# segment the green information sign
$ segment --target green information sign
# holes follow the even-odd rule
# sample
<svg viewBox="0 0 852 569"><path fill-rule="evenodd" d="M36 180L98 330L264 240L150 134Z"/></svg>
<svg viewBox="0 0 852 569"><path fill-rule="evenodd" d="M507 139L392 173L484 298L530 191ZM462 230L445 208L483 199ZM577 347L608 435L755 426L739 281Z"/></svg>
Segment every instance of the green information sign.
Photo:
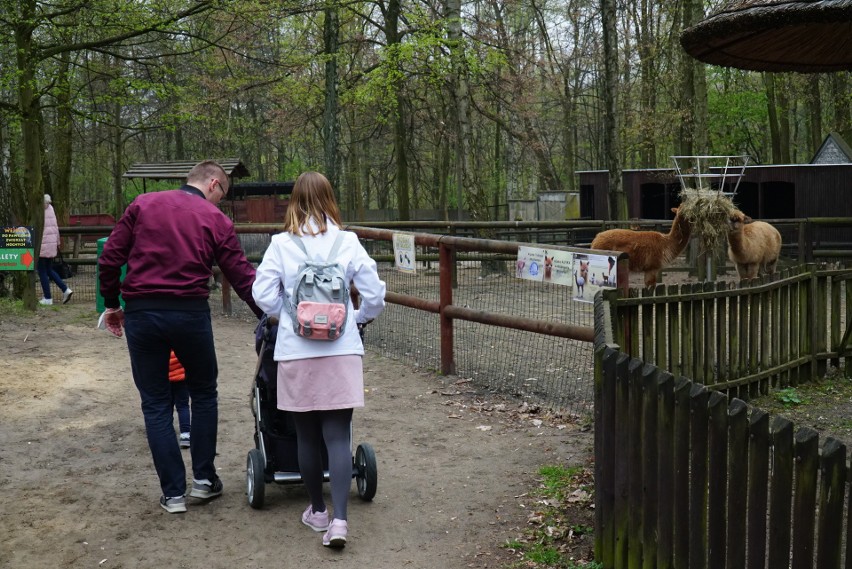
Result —
<svg viewBox="0 0 852 569"><path fill-rule="evenodd" d="M0 271L33 270L35 263L33 239L34 229L30 227L2 227L0 234Z"/></svg>

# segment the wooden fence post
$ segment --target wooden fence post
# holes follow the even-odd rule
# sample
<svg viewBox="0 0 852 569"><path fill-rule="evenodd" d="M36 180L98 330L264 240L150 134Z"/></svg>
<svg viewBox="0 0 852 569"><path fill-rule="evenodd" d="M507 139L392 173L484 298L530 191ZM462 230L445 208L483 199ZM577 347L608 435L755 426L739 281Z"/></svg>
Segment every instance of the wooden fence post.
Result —
<svg viewBox="0 0 852 569"><path fill-rule="evenodd" d="M819 458L819 437L816 431L807 427L802 427L796 433L794 439L795 467L795 488L793 518L792 569L809 569L813 568L814 550L814 536L816 513L816 504Z"/></svg>
<svg viewBox="0 0 852 569"><path fill-rule="evenodd" d="M708 437L708 471L711 475L708 484L708 568L724 568L726 564L726 537L727 505L728 461L728 398L720 392L711 392L708 403L709 422Z"/></svg>
<svg viewBox="0 0 852 569"><path fill-rule="evenodd" d="M441 374L446 375L453 375L456 373L454 355L453 320L445 314L445 308L452 305L455 267L453 248L439 241L439 287L440 327L441 335L440 342L441 364Z"/></svg>
<svg viewBox="0 0 852 569"><path fill-rule="evenodd" d="M658 404L657 424L658 434L658 461L657 474L658 488L665 490L658 493L658 524L656 569L672 569L674 513L672 491L675 479L673 445L674 439L674 417L675 413L674 382L673 376L668 373L660 373L657 390Z"/></svg>
<svg viewBox="0 0 852 569"><path fill-rule="evenodd" d="M769 450L770 446L769 417L765 411L754 409L749 419L748 468L748 520L747 551L748 569L764 569L766 565L766 548L768 495L769 481ZM730 564L731 569L737 566Z"/></svg>
<svg viewBox="0 0 852 569"><path fill-rule="evenodd" d="M789 421L780 417L775 417L772 422L770 435L773 447L770 485L771 491L769 506L769 543L767 568L789 567L790 559L791 521L791 497L793 489L793 424Z"/></svg>
<svg viewBox="0 0 852 569"><path fill-rule="evenodd" d="M690 528L689 478L690 466L689 459L690 437L690 393L693 383L686 378L680 377L675 384L674 395L675 403L673 452L675 473L673 499L674 518L673 533L673 566L679 568L689 566Z"/></svg>
<svg viewBox="0 0 852 569"><path fill-rule="evenodd" d="M642 385L642 398L641 402L642 412L641 440L643 464L641 470L644 490L642 498L642 569L656 569L657 555L658 509L658 423L658 394L657 389L660 371L655 366L645 365L642 369L641 379Z"/></svg>
<svg viewBox="0 0 852 569"><path fill-rule="evenodd" d="M708 495L708 405L709 391L705 386L695 383L690 390L690 480L689 565L689 569L705 569L707 565L708 533L707 517Z"/></svg>
<svg viewBox="0 0 852 569"><path fill-rule="evenodd" d="M748 453L749 436L748 427L748 407L741 399L732 399L727 409L728 417L729 449L727 469L730 483L727 498L727 569L745 569L746 553L747 518L745 514L747 510L749 472Z"/></svg>
<svg viewBox="0 0 852 569"><path fill-rule="evenodd" d="M847 478L846 465L846 447L836 439L829 437L824 443L820 460L821 475L818 531L819 539L817 547L817 567L821 569L840 569L842 546L842 523L844 500Z"/></svg>
<svg viewBox="0 0 852 569"><path fill-rule="evenodd" d="M642 390L642 375L643 362L637 358L631 358L625 374L621 378L629 384L629 414L623 415L628 431L628 443L629 447L627 455L628 475L628 538L626 566L632 569L640 567L643 553L642 530L643 482L643 434L641 430L643 421Z"/></svg>
<svg viewBox="0 0 852 569"><path fill-rule="evenodd" d="M633 420L635 405L631 401L632 382L628 379L631 375L630 369L634 360L629 360L626 356L618 359L616 366L616 375L618 379L615 386L615 424L613 457L614 473L614 516L615 548L614 559L616 567L627 567L628 548L634 544L629 532L631 470L635 466L632 452L631 439L636 436L633 432Z"/></svg>
<svg viewBox="0 0 852 569"><path fill-rule="evenodd" d="M595 420L594 436L595 454L595 519L596 523L595 540L595 558L608 568L614 567L615 540L614 523L614 458L613 454L616 419L615 412L615 389L617 381L617 359L627 357L611 347L602 347L596 353L595 380L594 388L595 398L594 414Z"/></svg>

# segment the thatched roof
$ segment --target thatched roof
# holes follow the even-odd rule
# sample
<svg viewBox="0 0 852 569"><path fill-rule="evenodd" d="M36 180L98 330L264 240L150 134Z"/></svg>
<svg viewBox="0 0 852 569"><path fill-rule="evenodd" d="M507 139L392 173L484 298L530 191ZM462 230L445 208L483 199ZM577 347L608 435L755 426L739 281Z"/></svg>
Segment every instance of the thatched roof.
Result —
<svg viewBox="0 0 852 569"><path fill-rule="evenodd" d="M685 30L681 36L681 43L688 54L703 62L728 67L764 71L824 72L852 70L852 0L731 0L698 24Z"/></svg>
<svg viewBox="0 0 852 569"><path fill-rule="evenodd" d="M173 161L157 163L141 163L135 164L123 174L123 178L138 179L171 180L185 180L188 173L200 160L198 161ZM241 160L234 158L216 160L231 178L240 178L249 176L249 172Z"/></svg>

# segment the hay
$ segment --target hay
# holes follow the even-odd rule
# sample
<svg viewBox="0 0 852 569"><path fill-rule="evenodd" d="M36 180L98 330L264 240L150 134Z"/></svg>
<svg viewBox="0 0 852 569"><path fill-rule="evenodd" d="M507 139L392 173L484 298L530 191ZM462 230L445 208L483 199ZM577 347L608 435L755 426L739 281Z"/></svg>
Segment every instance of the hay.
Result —
<svg viewBox="0 0 852 569"><path fill-rule="evenodd" d="M702 251L712 254L719 250L726 241L730 214L737 209L732 200L721 192L714 190L685 189L680 192L681 203L679 212L692 227L692 234L700 240Z"/></svg>

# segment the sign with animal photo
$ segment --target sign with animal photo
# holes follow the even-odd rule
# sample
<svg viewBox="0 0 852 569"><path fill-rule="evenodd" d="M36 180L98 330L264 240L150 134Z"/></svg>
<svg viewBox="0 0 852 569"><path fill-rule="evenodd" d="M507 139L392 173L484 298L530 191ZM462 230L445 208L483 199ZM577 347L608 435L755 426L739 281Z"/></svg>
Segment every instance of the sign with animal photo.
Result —
<svg viewBox="0 0 852 569"><path fill-rule="evenodd" d="M573 253L568 251L554 250L544 250L544 262L543 281L566 286L573 286L574 282L572 277Z"/></svg>
<svg viewBox="0 0 852 569"><path fill-rule="evenodd" d="M515 277L523 279L537 281L542 281L544 277L545 251L542 249L520 246L518 252L516 263L516 270Z"/></svg>
<svg viewBox="0 0 852 569"><path fill-rule="evenodd" d="M604 255L574 254L574 269L573 274L575 289L574 299L581 302L592 302L597 291L604 287L614 288L617 282L616 273L616 261L614 257Z"/></svg>
<svg viewBox="0 0 852 569"><path fill-rule="evenodd" d="M396 268L401 272L413 274L416 272L415 265L415 256L414 235L399 233L393 233L393 244L395 264Z"/></svg>

